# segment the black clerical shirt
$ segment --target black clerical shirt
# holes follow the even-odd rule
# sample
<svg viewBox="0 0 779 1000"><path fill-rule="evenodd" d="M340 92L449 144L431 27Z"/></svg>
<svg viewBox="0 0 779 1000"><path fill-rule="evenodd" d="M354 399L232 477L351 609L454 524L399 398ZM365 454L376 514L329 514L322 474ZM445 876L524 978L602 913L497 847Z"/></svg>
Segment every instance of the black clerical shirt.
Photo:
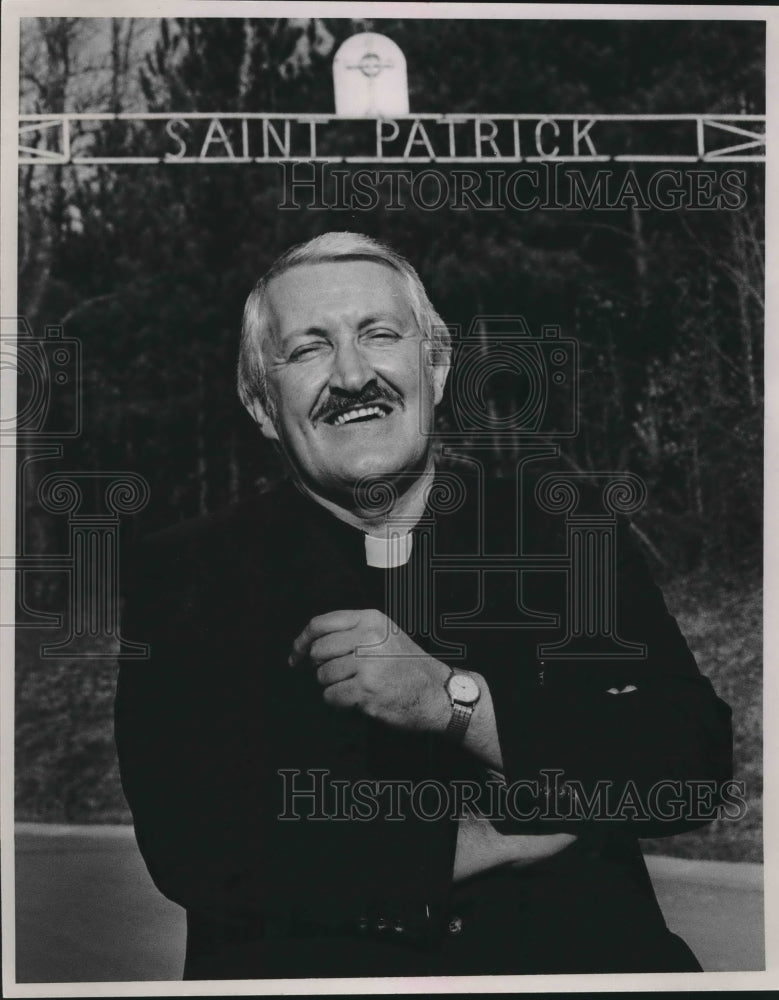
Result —
<svg viewBox="0 0 779 1000"><path fill-rule="evenodd" d="M535 510L508 483L489 493L490 512L478 483L466 485L463 502L445 511L428 508L415 530L410 562L384 571L366 565L364 536L288 484L217 515L184 524L152 538L136 556L126 579L123 637L150 644L148 661L123 660L117 689L116 728L122 778L141 850L159 890L186 908L190 925L186 976L196 978L369 974L538 971L532 952L545 955L542 971L575 971L593 951L580 946L634 922L643 941L632 960L625 942L593 957L595 964L648 968L651 953L662 967L695 968L672 954L635 838L688 830L706 819L686 812L663 819L645 805L659 783L710 780L718 786L730 776L730 713L700 673L625 524L618 526L618 623L622 639L647 647L643 659L543 660L538 649L560 637L565 627L566 581L560 570L480 573L477 558L485 549L517 553L526 532L539 552L564 553L565 533L558 521ZM292 641L313 616L336 610L380 608L432 656L483 675L492 694L507 786L518 788L509 811L493 818L502 833L576 832L576 848L532 875L496 873L458 889L451 884L458 816L436 815L429 795L422 814L409 807L412 790L437 785L452 792L452 781L488 783L483 764L437 734L394 731L353 711L340 713L326 706L312 666L287 666ZM508 921L548 928L533 950L485 946L501 934L482 935L481 957L452 946L453 906L478 895L526 902ZM618 816L567 814L566 783L571 780L589 794L602 781L613 788L612 807L626 787L641 807ZM601 884L600 923L582 902L593 884L567 909L565 889L579 879ZM530 609L537 622L520 624L520 608ZM332 941L348 942L339 963ZM372 788L399 793L370 796ZM288 954L280 942L297 944Z"/></svg>

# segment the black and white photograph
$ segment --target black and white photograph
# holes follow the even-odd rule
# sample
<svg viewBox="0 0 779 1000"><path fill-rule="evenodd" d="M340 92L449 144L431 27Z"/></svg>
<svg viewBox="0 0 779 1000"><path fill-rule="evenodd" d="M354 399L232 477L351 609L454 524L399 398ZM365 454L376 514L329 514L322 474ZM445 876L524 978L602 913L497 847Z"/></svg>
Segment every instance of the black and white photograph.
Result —
<svg viewBox="0 0 779 1000"><path fill-rule="evenodd" d="M764 839L764 802L776 801L776 686L762 668L771 658L771 472L777 464L765 263L776 238L768 223L766 137L776 10L770 7L228 2L92 3L9 0L3 8L1 545L3 994L16 997L369 992L652 991L775 987L775 847Z"/></svg>

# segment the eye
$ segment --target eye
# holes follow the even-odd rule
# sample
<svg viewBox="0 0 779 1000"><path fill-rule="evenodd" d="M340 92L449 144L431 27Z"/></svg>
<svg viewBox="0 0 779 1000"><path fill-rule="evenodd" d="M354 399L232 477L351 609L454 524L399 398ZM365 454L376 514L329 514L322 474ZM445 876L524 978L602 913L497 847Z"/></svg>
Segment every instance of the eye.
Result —
<svg viewBox="0 0 779 1000"><path fill-rule="evenodd" d="M298 361L306 360L321 352L326 346L323 342L317 341L304 344L296 348L289 356L289 360L293 362Z"/></svg>
<svg viewBox="0 0 779 1000"><path fill-rule="evenodd" d="M373 342L392 341L398 340L399 336L396 331L389 328L376 328L367 332L367 338Z"/></svg>

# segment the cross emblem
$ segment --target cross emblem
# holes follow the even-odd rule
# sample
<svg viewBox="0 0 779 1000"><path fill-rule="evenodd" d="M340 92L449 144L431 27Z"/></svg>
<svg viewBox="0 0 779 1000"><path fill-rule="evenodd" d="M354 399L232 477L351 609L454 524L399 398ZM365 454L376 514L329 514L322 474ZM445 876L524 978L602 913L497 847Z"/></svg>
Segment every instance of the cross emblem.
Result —
<svg viewBox="0 0 779 1000"><path fill-rule="evenodd" d="M379 56L375 53L369 51L364 54L357 64L347 65L346 68L351 70L356 69L368 78L374 78L384 69L390 69L394 68L394 63L390 62L382 63Z"/></svg>

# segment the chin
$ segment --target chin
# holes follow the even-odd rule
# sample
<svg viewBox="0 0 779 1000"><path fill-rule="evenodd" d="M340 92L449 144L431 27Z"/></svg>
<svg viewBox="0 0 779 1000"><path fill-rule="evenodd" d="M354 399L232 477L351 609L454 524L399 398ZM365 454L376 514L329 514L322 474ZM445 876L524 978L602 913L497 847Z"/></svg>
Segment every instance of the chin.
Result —
<svg viewBox="0 0 779 1000"><path fill-rule="evenodd" d="M403 475L407 475L422 471L426 463L426 456L405 454L401 456L394 456L383 453L363 456L358 460L350 463L342 471L347 474L343 477L350 482L354 483L368 477L387 478L391 479Z"/></svg>

